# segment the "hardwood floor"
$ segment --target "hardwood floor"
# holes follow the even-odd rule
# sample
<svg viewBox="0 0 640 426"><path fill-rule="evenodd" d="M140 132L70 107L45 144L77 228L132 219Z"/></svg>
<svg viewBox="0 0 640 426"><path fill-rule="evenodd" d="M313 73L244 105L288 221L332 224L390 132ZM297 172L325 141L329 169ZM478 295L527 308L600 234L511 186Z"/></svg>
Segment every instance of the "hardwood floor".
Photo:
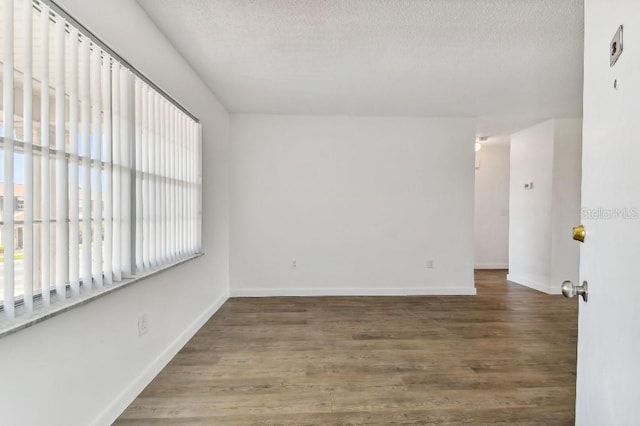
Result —
<svg viewBox="0 0 640 426"><path fill-rule="evenodd" d="M573 424L574 416L577 325L577 304L560 296L551 296L506 282L506 271L476 271L477 296L423 297L382 297L244 298L230 299L191 340L118 419L116 425L176 424L231 425L284 425L501 424L546 425Z"/></svg>

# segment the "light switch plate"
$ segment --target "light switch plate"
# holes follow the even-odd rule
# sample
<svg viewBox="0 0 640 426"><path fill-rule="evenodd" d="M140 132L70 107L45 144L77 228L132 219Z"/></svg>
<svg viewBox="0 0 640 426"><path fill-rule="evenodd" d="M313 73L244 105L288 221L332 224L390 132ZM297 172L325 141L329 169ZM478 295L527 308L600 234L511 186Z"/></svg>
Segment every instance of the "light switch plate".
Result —
<svg viewBox="0 0 640 426"><path fill-rule="evenodd" d="M623 27L624 26L620 25L614 36L612 40L611 39L609 54L610 52L610 67L614 66L619 58L623 50Z"/></svg>

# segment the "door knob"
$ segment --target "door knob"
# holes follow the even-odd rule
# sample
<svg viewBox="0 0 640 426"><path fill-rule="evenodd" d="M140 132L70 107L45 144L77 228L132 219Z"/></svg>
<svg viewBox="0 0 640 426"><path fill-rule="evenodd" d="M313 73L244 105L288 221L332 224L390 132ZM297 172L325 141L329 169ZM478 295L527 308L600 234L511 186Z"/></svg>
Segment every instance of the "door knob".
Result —
<svg viewBox="0 0 640 426"><path fill-rule="evenodd" d="M580 242L584 243L586 236L586 230L584 226L585 225L578 225L580 226L573 227L573 239Z"/></svg>
<svg viewBox="0 0 640 426"><path fill-rule="evenodd" d="M581 286L572 285L574 284L570 281L564 281L561 287L563 295L568 298L572 298L576 295L582 296L583 300L586 302L588 301L588 284L585 280Z"/></svg>

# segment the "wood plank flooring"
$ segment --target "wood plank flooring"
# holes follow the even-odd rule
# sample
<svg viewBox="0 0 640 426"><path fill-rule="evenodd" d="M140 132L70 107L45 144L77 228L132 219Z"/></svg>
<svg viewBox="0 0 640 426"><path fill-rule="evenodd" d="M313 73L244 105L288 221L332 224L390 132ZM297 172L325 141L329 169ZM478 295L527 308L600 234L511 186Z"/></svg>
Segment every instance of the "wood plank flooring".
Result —
<svg viewBox="0 0 640 426"><path fill-rule="evenodd" d="M295 297L230 299L192 339L116 421L117 425L177 424L184 425L299 425L496 424L549 425L574 424L577 324L577 302L558 296L550 296L506 282L506 271L476 271L477 296L423 297Z"/></svg>

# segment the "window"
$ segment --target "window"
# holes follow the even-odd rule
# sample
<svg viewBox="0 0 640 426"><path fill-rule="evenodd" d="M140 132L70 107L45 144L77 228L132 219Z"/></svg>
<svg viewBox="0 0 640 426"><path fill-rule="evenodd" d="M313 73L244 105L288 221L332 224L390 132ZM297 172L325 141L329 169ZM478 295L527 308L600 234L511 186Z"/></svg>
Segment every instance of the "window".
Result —
<svg viewBox="0 0 640 426"><path fill-rule="evenodd" d="M8 319L34 310L34 301L43 305L60 304L123 280L141 275L189 257L200 251L200 200L201 196L200 159L201 140L199 123L195 118L52 3L35 0L0 0L0 53L2 85L1 98L0 137L0 307Z"/></svg>

